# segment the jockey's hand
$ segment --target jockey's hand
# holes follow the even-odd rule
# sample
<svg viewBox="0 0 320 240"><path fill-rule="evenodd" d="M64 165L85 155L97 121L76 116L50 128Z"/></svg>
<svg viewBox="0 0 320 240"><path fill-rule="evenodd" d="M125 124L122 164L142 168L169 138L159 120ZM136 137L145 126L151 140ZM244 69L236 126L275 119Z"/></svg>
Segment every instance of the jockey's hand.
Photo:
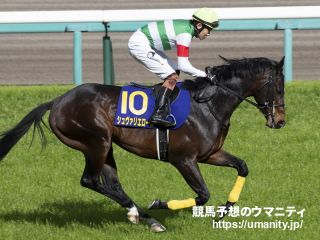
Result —
<svg viewBox="0 0 320 240"><path fill-rule="evenodd" d="M178 75L175 73L174 73L170 75L165 79L164 78L164 82L162 86L163 86L172 90L173 90L175 86L178 79Z"/></svg>
<svg viewBox="0 0 320 240"><path fill-rule="evenodd" d="M214 83L216 75L214 73L213 69L211 67L207 66L205 69L205 71L207 75L207 79L211 81L210 82Z"/></svg>

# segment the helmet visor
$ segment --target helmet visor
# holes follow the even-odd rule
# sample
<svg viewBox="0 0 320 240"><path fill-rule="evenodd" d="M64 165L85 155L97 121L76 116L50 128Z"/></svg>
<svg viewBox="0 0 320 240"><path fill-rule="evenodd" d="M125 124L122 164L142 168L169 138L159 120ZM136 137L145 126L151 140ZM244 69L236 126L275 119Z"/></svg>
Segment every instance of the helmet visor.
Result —
<svg viewBox="0 0 320 240"><path fill-rule="evenodd" d="M203 20L194 15L193 14L193 18L197 21L203 24L207 27L211 29L212 30L213 28L217 28L219 25L219 21L216 21L211 23Z"/></svg>

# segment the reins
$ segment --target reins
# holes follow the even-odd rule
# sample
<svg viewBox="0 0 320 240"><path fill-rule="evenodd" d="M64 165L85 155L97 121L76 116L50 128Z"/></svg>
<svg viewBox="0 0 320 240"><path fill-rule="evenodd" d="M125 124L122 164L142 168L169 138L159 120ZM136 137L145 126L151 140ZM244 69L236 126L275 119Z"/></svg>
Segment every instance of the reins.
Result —
<svg viewBox="0 0 320 240"><path fill-rule="evenodd" d="M221 88L232 95L237 96L241 101L245 101L260 110L267 108L283 107L286 105L282 104L274 104L274 94L273 90L274 86L274 77L272 73L271 75L270 73L268 81L259 89L263 89L265 86L269 86L268 91L268 95L264 104L259 104L251 100L246 98L234 91L217 81L216 76L210 71L210 67L206 69L207 73L207 78L211 84L212 85L216 86ZM210 101L215 95L215 93L208 97L202 97L200 96L204 93L202 91L200 94L194 97L195 101L199 103L202 103Z"/></svg>
<svg viewBox="0 0 320 240"><path fill-rule="evenodd" d="M275 123L275 112L277 107L284 107L284 104L275 104L275 95L274 91L275 87L275 72L272 66L271 70L271 74L269 74L268 80L258 91L268 86L266 97L264 104L257 103L241 95L227 87L223 84L218 81L215 75L210 67L206 68L207 75L207 79L211 85L216 86L222 89L232 95L238 97L240 101L245 101L251 105L255 107L263 113L266 118L271 117L273 126ZM203 103L208 102L212 100L216 94L215 92L210 96L206 97L202 97L206 89L204 86L203 91L201 91L198 95L194 96L195 101L199 103ZM217 120L226 127L229 127L229 124L223 124L222 121L210 107L210 111ZM261 110L267 111L265 112Z"/></svg>
<svg viewBox="0 0 320 240"><path fill-rule="evenodd" d="M207 77L211 84L219 87L230 93L230 94L238 97L241 101L245 101L259 109L263 108L266 106L258 104L242 96L236 92L225 86L217 81L216 80L216 75L212 75ZM195 96L195 100L200 103L208 102L209 101L213 98L215 94L210 95L212 96L202 98L198 96ZM268 83L269 82L265 83L268 84Z"/></svg>

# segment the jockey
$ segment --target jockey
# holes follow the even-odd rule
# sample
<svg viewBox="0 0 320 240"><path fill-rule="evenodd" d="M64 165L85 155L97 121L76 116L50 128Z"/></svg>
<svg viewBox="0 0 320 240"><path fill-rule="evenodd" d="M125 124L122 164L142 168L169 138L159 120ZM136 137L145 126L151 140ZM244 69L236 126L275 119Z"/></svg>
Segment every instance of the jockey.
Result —
<svg viewBox="0 0 320 240"><path fill-rule="evenodd" d="M139 62L143 64L148 70L158 75L164 82L156 97L156 103L155 110L149 120L149 124L159 125L166 127L174 127L173 123L167 120L169 113L168 106L169 98L175 86L180 71L195 77L206 77L206 73L192 66L189 61L189 49L193 36L201 40L205 39L210 33L211 29L218 27L218 18L215 12L209 8L199 8L192 16L192 20L167 20L152 22L138 29L129 39L128 46L129 53ZM167 57L163 51L177 48L177 64Z"/></svg>

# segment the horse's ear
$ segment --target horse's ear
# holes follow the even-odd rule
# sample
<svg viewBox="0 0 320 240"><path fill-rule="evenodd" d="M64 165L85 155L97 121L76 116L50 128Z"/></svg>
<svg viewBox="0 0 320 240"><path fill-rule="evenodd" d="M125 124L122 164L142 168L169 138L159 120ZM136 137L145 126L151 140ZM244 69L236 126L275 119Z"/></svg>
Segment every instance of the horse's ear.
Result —
<svg viewBox="0 0 320 240"><path fill-rule="evenodd" d="M205 71L207 75L211 73L212 71L212 67L208 66L205 68Z"/></svg>
<svg viewBox="0 0 320 240"><path fill-rule="evenodd" d="M224 61L228 63L229 63L229 60L227 58L223 57L220 55L218 56Z"/></svg>
<svg viewBox="0 0 320 240"><path fill-rule="evenodd" d="M284 65L284 61L285 57L284 55L277 65L278 69L282 69Z"/></svg>

